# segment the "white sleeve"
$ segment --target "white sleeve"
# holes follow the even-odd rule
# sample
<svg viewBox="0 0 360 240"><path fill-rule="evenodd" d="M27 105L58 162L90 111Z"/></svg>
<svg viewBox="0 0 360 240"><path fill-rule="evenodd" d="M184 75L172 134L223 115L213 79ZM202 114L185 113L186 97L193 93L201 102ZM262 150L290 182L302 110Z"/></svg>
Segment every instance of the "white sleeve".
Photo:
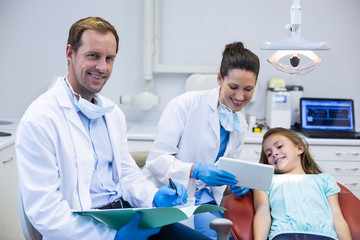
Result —
<svg viewBox="0 0 360 240"><path fill-rule="evenodd" d="M63 199L61 185L61 177L62 173L58 165L62 163L57 161L56 155L58 154L52 140L40 125L32 122L21 121L17 130L16 137L16 153L19 176L19 184L22 194L25 212L33 226L43 235L43 239L61 240L66 239L114 239L116 231L109 228L104 224L90 217L71 214L69 203Z"/></svg>
<svg viewBox="0 0 360 240"><path fill-rule="evenodd" d="M175 181L180 183L185 186L188 185L192 163L182 161L175 157L179 150L179 143L182 137L186 122L187 114L187 109L184 103L179 104L179 100L176 98L169 102L169 103L165 109L158 124L158 128L156 138L152 149L146 161L146 164L143 169L143 173L158 186L168 184L168 178L170 177Z"/></svg>

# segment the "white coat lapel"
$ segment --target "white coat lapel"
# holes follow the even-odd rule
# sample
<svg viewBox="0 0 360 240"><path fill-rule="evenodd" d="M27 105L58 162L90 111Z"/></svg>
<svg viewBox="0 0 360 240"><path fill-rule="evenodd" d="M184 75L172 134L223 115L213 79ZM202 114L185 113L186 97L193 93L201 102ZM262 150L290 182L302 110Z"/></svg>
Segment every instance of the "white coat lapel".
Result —
<svg viewBox="0 0 360 240"><path fill-rule="evenodd" d="M209 122L208 122L217 139L220 140L219 122L219 119L217 114L216 112L212 114L209 119Z"/></svg>
<svg viewBox="0 0 360 240"><path fill-rule="evenodd" d="M61 79L59 78L54 87L58 94L56 94L58 102L60 106L63 110L64 116L66 119L71 136L71 139L67 140L71 143L72 149L69 149L69 151L74 151L76 157L75 162L76 160L78 179L77 177L79 195L81 206L83 210L91 208L90 185L92 173L93 172L95 159L94 158L92 144L90 138L87 133L79 117L70 100L66 90L66 86L63 81L63 76Z"/></svg>
<svg viewBox="0 0 360 240"><path fill-rule="evenodd" d="M64 80L64 77L59 77L57 81L54 86L56 92L57 100L59 105L63 110L68 122L75 128L78 128L78 131L89 138L87 133L71 101L72 99L69 98L68 93L66 87L67 87Z"/></svg>
<svg viewBox="0 0 360 240"><path fill-rule="evenodd" d="M240 132L230 132L230 135L228 144L224 154L224 156L229 157L235 158L240 155L241 147L243 144L243 139L242 135L244 135Z"/></svg>
<svg viewBox="0 0 360 240"><path fill-rule="evenodd" d="M227 147L225 151L224 156L228 157L237 158L239 157L241 152L242 146L244 142L245 136L247 129L247 125L246 120L245 120L243 111L242 111L238 113L238 116L240 121L241 131L237 132L230 132L229 143L228 141Z"/></svg>
<svg viewBox="0 0 360 240"><path fill-rule="evenodd" d="M117 147L118 145L122 144L118 134L115 129L118 129L118 126L115 126L116 122L115 124L114 120L108 116L112 114L110 113L109 113L105 115L105 117L107 126L111 144L112 145L113 155L113 182L118 183L120 178L121 170L121 161L122 160L118 159L121 155L120 150L122 148ZM118 121L117 124L120 124L120 121ZM116 109L112 110L115 111L115 110Z"/></svg>
<svg viewBox="0 0 360 240"><path fill-rule="evenodd" d="M220 127L219 118L217 113L217 109L219 96L219 87L215 88L214 88L211 93L207 98L208 105L211 109L210 111L212 112L210 116L208 121L211 128L214 133L219 141L220 141Z"/></svg>

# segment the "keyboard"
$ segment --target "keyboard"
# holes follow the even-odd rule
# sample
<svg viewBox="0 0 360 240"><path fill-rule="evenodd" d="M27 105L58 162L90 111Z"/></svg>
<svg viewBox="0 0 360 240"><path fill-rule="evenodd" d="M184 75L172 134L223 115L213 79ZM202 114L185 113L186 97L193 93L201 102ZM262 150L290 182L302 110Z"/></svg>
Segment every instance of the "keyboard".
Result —
<svg viewBox="0 0 360 240"><path fill-rule="evenodd" d="M321 131L307 130L303 130L302 133L306 136L310 138L328 138L347 139L360 139L360 133L356 132L350 132L332 131Z"/></svg>
<svg viewBox="0 0 360 240"><path fill-rule="evenodd" d="M4 132L0 132L0 137L3 136L11 136L11 133Z"/></svg>

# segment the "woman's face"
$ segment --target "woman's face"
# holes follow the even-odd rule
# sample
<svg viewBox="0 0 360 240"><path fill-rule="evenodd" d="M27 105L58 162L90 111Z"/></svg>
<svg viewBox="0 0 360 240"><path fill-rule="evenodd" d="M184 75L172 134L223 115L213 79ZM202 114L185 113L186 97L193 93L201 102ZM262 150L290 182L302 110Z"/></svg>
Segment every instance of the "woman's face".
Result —
<svg viewBox="0 0 360 240"><path fill-rule="evenodd" d="M256 76L253 72L245 70L237 69L232 69L225 78L221 78L220 72L218 75L217 81L220 87L220 92L219 97L222 104L228 107L235 112L240 111L252 98L256 85Z"/></svg>

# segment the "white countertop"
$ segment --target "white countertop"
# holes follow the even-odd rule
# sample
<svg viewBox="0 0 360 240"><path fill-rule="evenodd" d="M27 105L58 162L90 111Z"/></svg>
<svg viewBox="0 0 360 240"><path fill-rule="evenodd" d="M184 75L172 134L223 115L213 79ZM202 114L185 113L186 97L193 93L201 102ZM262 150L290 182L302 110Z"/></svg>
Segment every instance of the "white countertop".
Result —
<svg viewBox="0 0 360 240"><path fill-rule="evenodd" d="M156 134L157 126L148 124L140 124L128 123L128 140L133 141L154 141ZM312 138L308 138L299 133L310 145L331 145L335 146L352 145L356 145L360 146L360 139L330 139ZM248 132L245 137L245 143L261 144L263 133L258 133Z"/></svg>
<svg viewBox="0 0 360 240"><path fill-rule="evenodd" d="M156 125L150 124L144 124L132 123L128 123L128 135L127 133L128 140L137 141L154 141L156 135L157 127Z"/></svg>
<svg viewBox="0 0 360 240"><path fill-rule="evenodd" d="M309 145L331 145L335 146L352 145L360 146L360 139L345 139L317 138L309 138L305 136L300 133L297 133L307 141ZM248 143L261 144L263 134L261 133L256 133L248 132L245 137L245 143Z"/></svg>
<svg viewBox="0 0 360 240"><path fill-rule="evenodd" d="M152 124L148 124L128 123L128 141L154 141L156 134L157 126ZM5 148L9 146L15 142L15 134L19 119L0 119L0 131L5 132L11 133L11 136L0 137L0 150ZM350 145L360 146L360 140L348 139L328 139L308 138L304 137L307 142L311 145L331 145L335 146ZM245 143L249 143L260 144L262 140L263 133L257 133L247 132L245 139ZM12 122L9 124L4 124L8 122Z"/></svg>
<svg viewBox="0 0 360 240"><path fill-rule="evenodd" d="M15 143L15 134L16 130L19 120L17 119L0 119L0 131L3 132L9 133L12 135L10 136L0 136L0 150L1 150Z"/></svg>

